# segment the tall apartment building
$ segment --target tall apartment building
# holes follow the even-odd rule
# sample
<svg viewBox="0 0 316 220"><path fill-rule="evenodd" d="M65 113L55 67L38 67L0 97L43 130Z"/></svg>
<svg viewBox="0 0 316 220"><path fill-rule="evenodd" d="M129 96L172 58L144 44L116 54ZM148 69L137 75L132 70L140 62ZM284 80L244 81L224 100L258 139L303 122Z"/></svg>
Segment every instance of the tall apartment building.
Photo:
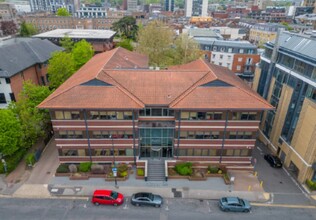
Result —
<svg viewBox="0 0 316 220"><path fill-rule="evenodd" d="M255 69L255 65L260 61L260 57L257 52L257 46L253 45L247 41L233 41L223 40L208 38L204 38L196 37L195 40L200 44L200 48L204 51L206 59L213 64L221 66L226 67L233 72L242 79L250 83L250 85L253 80Z"/></svg>
<svg viewBox="0 0 316 220"><path fill-rule="evenodd" d="M174 9L174 0L165 0L164 3L164 7L165 11L172 11L173 13Z"/></svg>
<svg viewBox="0 0 316 220"><path fill-rule="evenodd" d="M196 16L200 16L204 17L208 15L208 0L186 0L185 3L185 16L188 17Z"/></svg>
<svg viewBox="0 0 316 220"><path fill-rule="evenodd" d="M282 28L283 26L279 24L267 23L259 23L251 26L249 34L249 41L254 43L259 46L261 46L266 42L275 40L278 28Z"/></svg>
<svg viewBox="0 0 316 220"><path fill-rule="evenodd" d="M49 109L55 134L56 145L61 163L77 163L87 161L103 163L112 163L114 154L117 162L132 163L139 163L153 158L173 161L191 161L226 165L230 169L253 169L251 162L261 112L273 108L267 102L227 69L208 63L203 58L186 64L168 68L168 70L155 70L148 68L148 57L122 48L115 49L95 56L37 107L44 109ZM165 173L164 164L161 171Z"/></svg>
<svg viewBox="0 0 316 220"><path fill-rule="evenodd" d="M139 1L135 0L127 0L127 11L133 12L137 11L137 2Z"/></svg>
<svg viewBox="0 0 316 220"><path fill-rule="evenodd" d="M31 11L49 11L55 13L58 9L59 8L63 7L66 8L69 13L74 14L80 7L80 0L30 0Z"/></svg>
<svg viewBox="0 0 316 220"><path fill-rule="evenodd" d="M275 111L269 111L263 115L261 127L262 131L260 137L262 141L267 144L272 151L280 157L284 164L297 179L303 184L307 179L316 181L316 49L316 39L287 32L282 32L277 42L269 42L265 44L265 51L261 57L260 65L257 66L253 88L275 107Z"/></svg>

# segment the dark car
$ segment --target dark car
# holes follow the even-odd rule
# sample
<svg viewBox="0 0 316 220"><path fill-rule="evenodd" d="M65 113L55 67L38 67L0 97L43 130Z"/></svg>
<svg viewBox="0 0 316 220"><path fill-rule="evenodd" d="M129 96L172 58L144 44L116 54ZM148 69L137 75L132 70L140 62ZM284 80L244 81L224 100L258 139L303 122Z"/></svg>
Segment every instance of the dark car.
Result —
<svg viewBox="0 0 316 220"><path fill-rule="evenodd" d="M113 206L121 205L124 201L124 196L120 193L110 190L95 190L93 194L92 200L91 200L93 204L97 205L101 204L110 205L115 205Z"/></svg>
<svg viewBox="0 0 316 220"><path fill-rule="evenodd" d="M226 211L241 212L250 212L251 208L250 204L247 200L237 197L224 197L219 200L219 206L222 211Z"/></svg>
<svg viewBox="0 0 316 220"><path fill-rule="evenodd" d="M159 207L161 206L163 202L163 198L161 196L150 193L144 192L138 192L140 193L133 194L131 199L131 203L134 205L139 206L144 206L142 205Z"/></svg>
<svg viewBox="0 0 316 220"><path fill-rule="evenodd" d="M266 154L265 156L264 154L264 158L270 165L271 166L276 168L280 168L282 167L282 163L280 159L276 156L270 154Z"/></svg>

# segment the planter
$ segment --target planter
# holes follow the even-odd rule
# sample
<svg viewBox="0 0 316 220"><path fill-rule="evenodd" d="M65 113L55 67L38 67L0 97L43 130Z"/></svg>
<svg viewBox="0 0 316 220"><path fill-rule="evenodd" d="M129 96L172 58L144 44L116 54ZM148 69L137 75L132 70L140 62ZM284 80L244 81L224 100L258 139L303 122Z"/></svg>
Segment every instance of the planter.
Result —
<svg viewBox="0 0 316 220"><path fill-rule="evenodd" d="M116 180L119 181L126 181L128 179L128 175L124 177L116 177ZM115 181L115 177L107 177L106 176L105 181Z"/></svg>
<svg viewBox="0 0 316 220"><path fill-rule="evenodd" d="M70 173L55 173L55 176L58 177L68 177L72 174Z"/></svg>
<svg viewBox="0 0 316 220"><path fill-rule="evenodd" d="M167 179L188 179L188 176L172 175L167 177L169 178Z"/></svg>
<svg viewBox="0 0 316 220"><path fill-rule="evenodd" d="M187 178L191 181L204 181L208 179L205 177L194 177L190 176Z"/></svg>
<svg viewBox="0 0 316 220"><path fill-rule="evenodd" d="M223 174L213 173L209 173L211 174L205 174L206 177L223 177Z"/></svg>
<svg viewBox="0 0 316 220"><path fill-rule="evenodd" d="M88 174L89 178L106 178L107 176L107 174L94 174L90 173Z"/></svg>
<svg viewBox="0 0 316 220"><path fill-rule="evenodd" d="M71 180L88 180L89 178L89 176L85 174L80 174L82 173L78 174L73 174L68 178Z"/></svg>

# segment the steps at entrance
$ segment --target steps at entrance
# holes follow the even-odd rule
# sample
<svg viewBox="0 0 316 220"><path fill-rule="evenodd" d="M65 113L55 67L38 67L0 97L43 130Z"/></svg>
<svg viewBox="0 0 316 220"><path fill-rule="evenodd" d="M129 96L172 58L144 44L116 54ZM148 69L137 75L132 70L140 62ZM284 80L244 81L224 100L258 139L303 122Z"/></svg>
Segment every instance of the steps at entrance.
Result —
<svg viewBox="0 0 316 220"><path fill-rule="evenodd" d="M149 159L147 165L148 165L147 176L147 181L165 181L165 173L164 160L155 160Z"/></svg>

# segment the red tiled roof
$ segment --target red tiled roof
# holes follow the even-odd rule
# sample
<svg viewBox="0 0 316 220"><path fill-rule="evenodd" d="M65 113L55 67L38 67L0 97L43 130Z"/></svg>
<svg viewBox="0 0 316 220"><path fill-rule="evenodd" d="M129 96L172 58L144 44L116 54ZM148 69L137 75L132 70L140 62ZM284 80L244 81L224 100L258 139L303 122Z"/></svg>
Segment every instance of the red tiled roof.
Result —
<svg viewBox="0 0 316 220"><path fill-rule="evenodd" d="M187 64L171 67L166 70L153 70L145 69L148 65L148 57L120 48L111 51L96 55L76 73L71 77L52 94L39 105L39 108L53 108L76 109L80 108L97 109L139 109L148 106L168 106L175 109L255 109L261 110L274 108L269 103L253 91L228 69L210 64L201 59L192 62ZM104 85L81 85L92 80L98 80ZM216 84L209 86L201 86L213 82ZM216 82L222 83L227 86L218 86Z"/></svg>

